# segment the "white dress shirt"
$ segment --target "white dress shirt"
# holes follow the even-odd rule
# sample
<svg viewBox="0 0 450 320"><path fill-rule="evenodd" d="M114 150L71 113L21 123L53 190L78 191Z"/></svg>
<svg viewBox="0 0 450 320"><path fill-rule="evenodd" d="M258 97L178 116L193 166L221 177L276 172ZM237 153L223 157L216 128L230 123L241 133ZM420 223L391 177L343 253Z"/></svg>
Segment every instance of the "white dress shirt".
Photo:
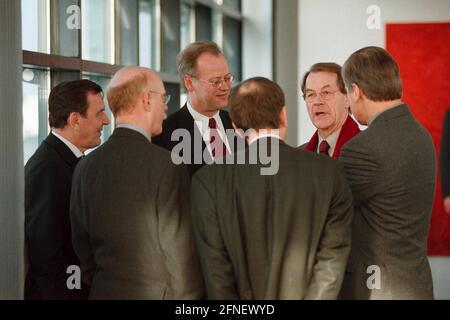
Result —
<svg viewBox="0 0 450 320"><path fill-rule="evenodd" d="M325 140L326 140L330 147L328 151L329 156L332 157L332 156L334 152L339 135L341 131L341 129L338 130L329 136L325 139L320 136L320 132L319 135L319 140L316 151L317 153L321 153L319 151L319 147L322 141Z"/></svg>
<svg viewBox="0 0 450 320"><path fill-rule="evenodd" d="M53 131L52 130L52 134L62 141L74 154L76 158L80 158L84 156L84 155L76 146L66 139L60 135Z"/></svg>
<svg viewBox="0 0 450 320"><path fill-rule="evenodd" d="M210 155L212 156L212 148L210 144L210 138L209 117L203 115L196 111L192 106L188 99L187 104L188 110L193 118L196 125L206 145ZM220 113L219 111L211 118L214 118L217 124L217 130L229 153L231 153L229 144L226 136L226 132L224 126L220 117Z"/></svg>

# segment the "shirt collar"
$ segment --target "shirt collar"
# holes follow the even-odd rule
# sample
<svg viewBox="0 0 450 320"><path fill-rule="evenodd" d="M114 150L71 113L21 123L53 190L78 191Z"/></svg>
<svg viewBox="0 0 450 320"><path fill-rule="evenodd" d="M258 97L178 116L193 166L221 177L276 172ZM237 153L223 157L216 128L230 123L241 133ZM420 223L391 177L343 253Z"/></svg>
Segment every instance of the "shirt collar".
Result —
<svg viewBox="0 0 450 320"><path fill-rule="evenodd" d="M256 136L251 139L250 139L248 144L250 145L260 139L271 137L269 138L276 138L280 140L282 140L279 134L273 133L275 132L271 132L269 133L258 133L257 136Z"/></svg>
<svg viewBox="0 0 450 320"><path fill-rule="evenodd" d="M72 151L76 158L80 158L84 156L84 154L72 143L71 142L60 135L53 131L52 130L52 134L62 141L68 148Z"/></svg>
<svg viewBox="0 0 450 320"><path fill-rule="evenodd" d="M330 147L329 149L329 153L331 156L334 152L335 147L340 133L342 128L338 129L340 130L337 130L326 138L327 139L322 138L320 134L318 134L319 138L318 147L322 141L325 139Z"/></svg>
<svg viewBox="0 0 450 320"><path fill-rule="evenodd" d="M187 104L188 111L189 111L200 130L202 134L202 136L209 127L209 120L210 118L196 111L193 107L190 101L188 99ZM220 112L218 110L217 112L213 117L216 121L219 130L224 130L220 116Z"/></svg>
<svg viewBox="0 0 450 320"><path fill-rule="evenodd" d="M146 131L142 128L136 125L132 124L120 124L116 125L116 128L124 128L132 130L140 133L145 136L150 143L152 142L151 135Z"/></svg>

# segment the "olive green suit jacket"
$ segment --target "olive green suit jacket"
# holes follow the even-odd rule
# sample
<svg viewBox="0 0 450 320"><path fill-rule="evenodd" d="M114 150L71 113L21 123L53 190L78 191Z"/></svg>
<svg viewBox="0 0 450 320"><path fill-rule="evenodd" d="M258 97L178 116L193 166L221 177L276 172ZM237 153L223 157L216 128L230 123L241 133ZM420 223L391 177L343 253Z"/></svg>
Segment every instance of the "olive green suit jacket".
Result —
<svg viewBox="0 0 450 320"><path fill-rule="evenodd" d="M216 164L202 168L194 176L192 182L192 200L194 231L209 299L335 299L339 292L350 248L352 209L351 193L344 176L343 168L339 162L326 157L291 147L275 138L269 138L275 144L269 148L272 161L278 162L280 170L274 175L261 175L261 168L266 167L261 156L255 164ZM234 155L237 159L244 153L246 158L269 139L261 139ZM278 142L279 153L275 147Z"/></svg>
<svg viewBox="0 0 450 320"><path fill-rule="evenodd" d="M189 176L185 166L175 166L172 162L168 151L152 144L139 132L124 128L117 128L109 140L79 163L74 174L71 201L71 213L73 244L76 253L80 259L83 278L84 282L91 286L89 299L198 299L205 295L192 232L189 198Z"/></svg>

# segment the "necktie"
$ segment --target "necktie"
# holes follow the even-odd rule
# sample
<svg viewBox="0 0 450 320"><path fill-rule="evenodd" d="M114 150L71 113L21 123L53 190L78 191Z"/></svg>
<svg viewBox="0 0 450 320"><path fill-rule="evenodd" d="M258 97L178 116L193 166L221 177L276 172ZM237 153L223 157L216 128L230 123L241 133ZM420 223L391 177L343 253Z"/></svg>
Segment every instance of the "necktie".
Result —
<svg viewBox="0 0 450 320"><path fill-rule="evenodd" d="M225 144L221 138L218 131L217 126L216 120L212 117L210 120L209 118L210 138L210 144L213 158L215 159L219 157L229 154Z"/></svg>
<svg viewBox="0 0 450 320"><path fill-rule="evenodd" d="M319 152L320 154L324 154L328 156L330 155L328 153L330 146L327 142L328 141L324 140L320 143L319 148Z"/></svg>

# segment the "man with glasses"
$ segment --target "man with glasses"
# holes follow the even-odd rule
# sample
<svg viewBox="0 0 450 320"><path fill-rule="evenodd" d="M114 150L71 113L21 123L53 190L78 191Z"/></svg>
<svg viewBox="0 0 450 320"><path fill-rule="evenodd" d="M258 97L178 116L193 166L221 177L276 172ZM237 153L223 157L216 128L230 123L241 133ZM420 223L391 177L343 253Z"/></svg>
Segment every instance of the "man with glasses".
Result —
<svg viewBox="0 0 450 320"><path fill-rule="evenodd" d="M154 143L172 151L180 142L173 139L172 135L176 130L183 129L188 131L190 138L189 155L183 155L184 161L188 166L191 176L206 163L211 163L218 158L232 153L235 145L232 140L227 138L226 130L233 130L232 125L228 112L222 110L227 104L234 76L230 73L227 61L216 43L209 41L200 41L190 44L177 56L177 64L181 80L188 94L188 100L182 108L170 116L164 121L162 134L154 139Z"/></svg>
<svg viewBox="0 0 450 320"><path fill-rule="evenodd" d="M315 133L308 143L302 146L305 150L320 153L338 159L341 148L345 143L360 132L358 125L349 114L349 105L347 100L345 86L341 74L341 66L335 63L317 63L312 66L308 72L304 75L301 87L311 121L317 129Z"/></svg>
<svg viewBox="0 0 450 320"><path fill-rule="evenodd" d="M127 67L118 71L112 80L107 94L110 107L116 119L116 128L108 141L102 146L87 156L79 165L74 173L71 203L72 232L74 249L80 260L83 280L91 286L89 299L196 299L202 297L204 291L192 232L189 205L189 178L186 166L175 166L171 161L169 152L151 143L152 136L161 133L168 100L163 83L158 75L148 68Z"/></svg>

